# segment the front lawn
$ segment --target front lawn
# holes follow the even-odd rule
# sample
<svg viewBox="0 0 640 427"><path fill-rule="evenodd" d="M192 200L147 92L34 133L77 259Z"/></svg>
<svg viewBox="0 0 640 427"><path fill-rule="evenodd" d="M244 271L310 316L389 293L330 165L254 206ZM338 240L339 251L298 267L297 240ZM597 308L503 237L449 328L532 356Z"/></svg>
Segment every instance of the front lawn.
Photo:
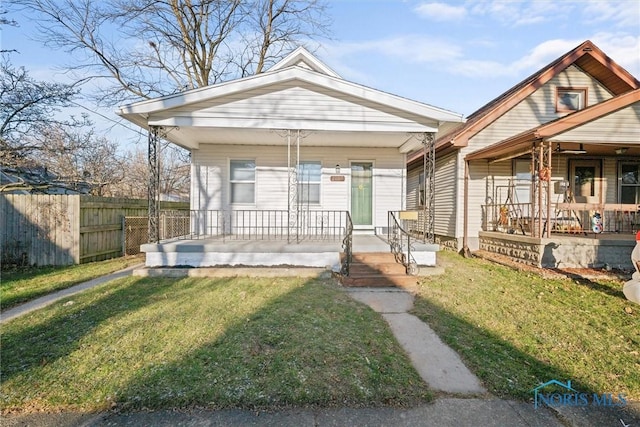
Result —
<svg viewBox="0 0 640 427"><path fill-rule="evenodd" d="M103 261L63 267L30 267L5 270L0 273L0 309L4 310L55 291L61 290L86 281L144 262L143 256L126 256Z"/></svg>
<svg viewBox="0 0 640 427"><path fill-rule="evenodd" d="M598 280L545 279L536 274L521 272L480 259L466 259L452 252L439 252L437 261L447 269L444 275L423 279L413 313L429 324L445 342L458 351L468 365L484 382L491 392L499 396L533 399L532 389L553 379L565 382L570 379L577 390L598 393L626 394L629 399L640 400L640 306L626 300L622 292L622 282Z"/></svg>
<svg viewBox="0 0 640 427"><path fill-rule="evenodd" d="M10 322L2 328L2 378L0 401L2 411L61 410L84 410L207 407L273 408L292 405L313 406L409 405L429 401L430 394L380 316L364 305L354 301L331 281L309 280L291 278L167 279L129 277L106 284Z"/></svg>

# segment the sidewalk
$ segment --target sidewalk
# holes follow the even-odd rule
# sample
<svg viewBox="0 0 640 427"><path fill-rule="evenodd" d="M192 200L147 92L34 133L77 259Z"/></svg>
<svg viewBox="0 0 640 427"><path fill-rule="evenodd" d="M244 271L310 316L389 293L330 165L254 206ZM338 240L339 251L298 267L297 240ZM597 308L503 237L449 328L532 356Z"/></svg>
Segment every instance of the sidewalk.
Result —
<svg viewBox="0 0 640 427"><path fill-rule="evenodd" d="M87 281L73 286L44 296L31 301L12 308L0 314L0 325L15 318L49 305L59 300L75 294L118 278L130 276L135 269L141 268L144 264L137 264L116 272Z"/></svg>

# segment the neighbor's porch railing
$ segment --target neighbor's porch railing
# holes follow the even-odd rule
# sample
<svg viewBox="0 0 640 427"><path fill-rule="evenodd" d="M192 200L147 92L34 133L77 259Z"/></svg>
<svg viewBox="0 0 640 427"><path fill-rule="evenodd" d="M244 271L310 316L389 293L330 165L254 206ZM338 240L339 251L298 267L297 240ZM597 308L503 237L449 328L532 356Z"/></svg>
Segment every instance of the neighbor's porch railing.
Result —
<svg viewBox="0 0 640 427"><path fill-rule="evenodd" d="M292 242L298 242L304 240L316 240L339 241L345 238L350 223L348 212L344 211L324 210L301 211L292 216L288 210L234 210L230 211L216 210L191 210L190 215L191 232L181 238L196 239L218 237L224 240L286 240Z"/></svg>
<svg viewBox="0 0 640 427"><path fill-rule="evenodd" d="M551 216L548 222L544 216L544 227L551 226L551 233L572 234L607 233L636 233L640 228L640 205L630 204L598 204L576 203L552 203ZM530 203L518 203L516 204L488 204L482 206L483 221L482 226L483 231L498 231L513 234L531 235L533 223Z"/></svg>

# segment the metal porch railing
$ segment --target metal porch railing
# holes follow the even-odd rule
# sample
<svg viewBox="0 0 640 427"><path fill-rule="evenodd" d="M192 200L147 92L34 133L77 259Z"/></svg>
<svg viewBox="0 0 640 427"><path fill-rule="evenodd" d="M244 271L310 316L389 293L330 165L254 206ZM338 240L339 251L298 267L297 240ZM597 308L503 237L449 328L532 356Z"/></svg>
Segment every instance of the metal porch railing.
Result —
<svg viewBox="0 0 640 427"><path fill-rule="evenodd" d="M345 276L349 276L350 272L350 268L352 260L353 234L353 225L351 216L349 212L346 212L346 226L345 235L343 239L343 243L344 257L342 265L341 274Z"/></svg>
<svg viewBox="0 0 640 427"><path fill-rule="evenodd" d="M191 233L181 237L189 239L198 239L218 237L224 240L286 240L290 242L299 242L304 240L341 241L345 236L350 220L347 211L327 210L317 210L301 211L292 215L288 210L234 210L230 211L216 210L192 210L190 213Z"/></svg>
<svg viewBox="0 0 640 427"><path fill-rule="evenodd" d="M395 256L397 262L401 263L405 266L407 274L412 275L417 274L418 269L416 261L412 254L413 245L412 240L415 241L415 238L412 239L411 234L402 227L397 216L398 212L388 211L388 234L387 238L391 248L391 251Z"/></svg>

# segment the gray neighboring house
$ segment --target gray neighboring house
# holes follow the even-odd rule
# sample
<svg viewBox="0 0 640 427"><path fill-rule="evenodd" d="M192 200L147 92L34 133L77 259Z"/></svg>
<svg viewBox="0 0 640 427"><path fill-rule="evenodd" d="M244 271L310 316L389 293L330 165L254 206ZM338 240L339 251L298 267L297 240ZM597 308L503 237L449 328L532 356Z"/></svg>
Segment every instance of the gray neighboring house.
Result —
<svg viewBox="0 0 640 427"><path fill-rule="evenodd" d="M631 267L630 254L635 244L635 233L640 227L640 82L591 42L586 41L476 111L454 130L439 135L436 141L435 233L440 244L461 251L483 250L509 256L519 261L546 267ZM417 151L408 155L407 208L421 211L423 203L422 153Z"/></svg>

